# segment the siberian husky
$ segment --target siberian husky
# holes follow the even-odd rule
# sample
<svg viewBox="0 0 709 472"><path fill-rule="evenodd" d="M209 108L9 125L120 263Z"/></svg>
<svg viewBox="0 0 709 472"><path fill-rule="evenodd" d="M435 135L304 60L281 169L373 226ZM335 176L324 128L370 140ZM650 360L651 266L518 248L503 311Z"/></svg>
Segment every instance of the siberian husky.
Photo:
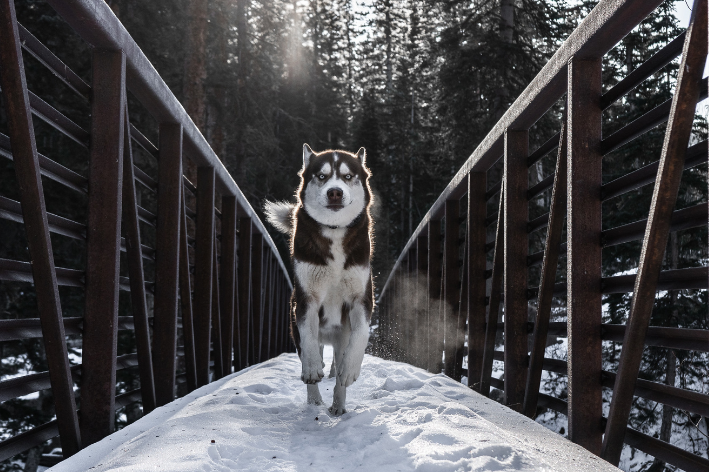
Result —
<svg viewBox="0 0 709 472"><path fill-rule="evenodd" d="M368 180L371 174L366 166L366 151L362 147L356 154L332 149L315 154L306 143L303 147L303 166L299 174L302 182L296 192L297 203L277 202L265 202L265 210L268 221L278 230L290 235L290 251L295 277L294 289L291 298L291 334L302 363L302 380L307 386L307 401L311 404L324 404L317 384L324 378L322 354L323 344L333 345L334 357L329 377L336 376L333 403L329 410L334 416L345 413L346 390L359 376L369 333L369 324L373 308L373 284L370 264L373 247L373 223L370 213L372 196Z"/></svg>

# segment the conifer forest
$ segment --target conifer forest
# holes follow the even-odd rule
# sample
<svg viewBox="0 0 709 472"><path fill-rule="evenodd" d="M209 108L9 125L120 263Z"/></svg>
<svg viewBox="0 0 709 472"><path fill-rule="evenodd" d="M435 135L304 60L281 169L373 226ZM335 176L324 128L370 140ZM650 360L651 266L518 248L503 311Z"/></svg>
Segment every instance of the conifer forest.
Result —
<svg viewBox="0 0 709 472"><path fill-rule="evenodd" d="M405 244L433 202L483 138L597 2L579 0L106 0L197 125L253 206L260 213L264 199L294 201L304 142L316 150L366 148L374 195L375 249L373 264L375 283L380 289ZM609 88L684 31L675 14L676 2L667 0L603 58L603 88ZM629 422L630 427L705 457L709 455L709 419L636 397ZM87 81L92 68L86 46L43 0L16 0L18 20ZM639 378L709 393L708 353L648 347L645 351ZM604 134L672 97L680 61L674 60L604 112ZM707 329L707 289L660 291L650 325ZM0 440L52 419L52 394L47 390L0 404ZM603 159L603 182L659 159L665 131L664 123ZM0 380L48 370L41 338L0 343ZM670 270L707 265L707 227L671 232L663 267ZM80 103L28 57L26 61L28 80L35 94L59 97L59 110L87 127L86 103ZM603 203L603 226L610 227L646 218L652 195L651 185ZM0 284L0 319L38 318L35 295L22 284ZM87 160L76 157L75 144L41 124L36 127L38 151L49 153L77 173L86 174ZM634 273L640 254L640 240L603 249L604 276ZM77 221L86 221L81 196L46 181L47 209ZM706 163L684 173L677 209L707 202ZM0 229L0 258L29 260L23 225L4 221ZM54 257L60 267L83 268L86 256L83 242L53 236ZM623 323L629 312L633 293L603 295L603 323ZM620 467L627 471L679 470L628 446ZM534 150L559 129L563 110L561 102L536 125L529 147ZM0 471L37 471L40 456L52 446L33 449L0 464ZM82 290L60 286L65 317L83 317L84 303ZM19 200L12 160L0 159L0 184L4 195ZM545 371L541 390L563 399L567 390L566 376ZM535 420L564 436L567 427L564 415L541 409ZM530 169L530 186L553 172L556 155L549 155ZM129 391L139 385L137 369L124 369L118 373L118 390ZM707 138L706 109L700 104L690 145ZM604 370L615 370L621 344L604 341ZM118 410L116 421L119 428L140 418L140 403ZM119 332L118 354L136 351L133 331ZM536 198L538 213L530 202L530 220L546 213L551 195L549 191ZM546 355L566 359L566 339L551 342ZM552 321L566 320L566 301L561 297L552 309ZM149 121L152 117L130 102L131 122ZM288 261L288 239L274 230L270 234ZM81 342L69 340L71 363L81 363ZM130 314L129 296L121 292L120 316ZM7 134L7 118L0 103L0 132ZM142 167L156 171L154 162L135 154ZM544 231L529 246L543 249ZM144 206L155 205L154 195L144 194Z"/></svg>

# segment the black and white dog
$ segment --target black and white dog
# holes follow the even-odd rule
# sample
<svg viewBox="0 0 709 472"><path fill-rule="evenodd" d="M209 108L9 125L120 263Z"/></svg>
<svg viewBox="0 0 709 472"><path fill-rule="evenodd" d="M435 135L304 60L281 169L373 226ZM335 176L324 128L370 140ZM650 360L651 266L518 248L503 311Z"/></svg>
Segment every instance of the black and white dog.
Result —
<svg viewBox="0 0 709 472"><path fill-rule="evenodd" d="M346 388L358 379L369 334L369 323L373 308L373 284L370 263L373 246L373 223L370 213L372 201L365 149L361 148L356 154L337 150L314 153L306 143L303 148L303 167L299 173L301 183L296 193L297 204L266 202L265 209L268 221L279 230L291 236L290 250L295 276L294 290L291 299L291 333L302 363L302 381L307 384L307 403L324 404L317 384L324 378L322 352L323 344L333 345L334 358L329 377L337 375L331 414L338 415L345 413Z"/></svg>

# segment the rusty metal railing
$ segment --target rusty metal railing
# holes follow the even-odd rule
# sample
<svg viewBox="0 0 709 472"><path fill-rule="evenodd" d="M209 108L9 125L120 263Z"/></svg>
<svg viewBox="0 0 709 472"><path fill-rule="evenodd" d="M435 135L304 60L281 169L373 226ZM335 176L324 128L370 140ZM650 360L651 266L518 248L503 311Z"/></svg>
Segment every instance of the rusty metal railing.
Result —
<svg viewBox="0 0 709 472"><path fill-rule="evenodd" d="M402 251L379 296L372 352L461 379L465 374L469 387L489 396L491 387L502 390L505 404L533 418L539 406L568 416L568 438L617 466L624 443L685 470L709 470L707 459L626 426L634 395L705 417L709 414L709 395L637 378L643 349L648 346L709 352L708 330L648 326L657 290L707 289L707 267L661 271L661 264L670 231L707 226L707 203L674 210L682 171L707 163L707 141L688 146L697 101L707 98L707 81L701 77L707 54L707 0L695 0L690 28L604 94L601 85L602 57L662 2L657 0L601 0L487 135L434 203ZM675 96L606 137L601 133L603 111L681 54L681 63ZM661 159L603 185L601 170L603 157L664 122L668 124ZM647 220L602 230L602 202L650 184L654 184L653 200ZM602 277L602 248L642 240L642 253L637 274ZM565 96L566 116L559 132L531 153L528 148L531 127ZM602 323L602 298L605 293L634 293L628 324L622 325ZM542 370L568 376L568 398L562 399L539 392ZM556 171L530 187L527 170L552 151L557 151ZM623 342L617 373L602 370L602 341ZM568 361L544 358L547 335L568 337ZM528 220L530 201L552 188L549 213ZM567 322L550 322L552 298L566 295ZM531 234L546 227L545 250L528 255ZM566 250L565 283L555 283L559 255ZM529 269L541 264L540 287L528 287ZM602 414L602 388L613 390L608 418ZM504 380L492 376L493 360L504 363ZM538 299L535 317L529 319L530 300ZM495 350L495 338L504 333L503 351ZM495 163L503 162L502 178L495 180ZM564 218L566 222L566 244L561 244ZM504 321L499 323L500 304L504 306ZM499 205L487 205L499 197ZM467 372L462 366L467 354Z"/></svg>
<svg viewBox="0 0 709 472"><path fill-rule="evenodd" d="M106 3L101 0L49 0L51 6L92 49L92 81L87 84L16 20L13 0L0 0L0 80L10 136L0 135L0 155L13 161L21 198L19 202L0 195L0 218L24 224L31 261L0 259L0 283L21 284L36 292L39 319L0 319L0 342L42 338L49 370L0 381L0 400L5 401L51 388L57 419L0 442L0 461L59 436L65 457L113 432L116 409L141 400L144 414L175 399L177 383L186 383L187 392L239 369L292 349L287 332L288 297L292 285L276 247L252 207L173 94ZM27 88L22 52L23 48L69 88L90 110L90 129L84 129L36 94ZM88 175L84 176L37 152L35 125L38 119L79 145L87 153ZM87 198L89 218L85 224L47 212L42 177ZM79 241L86 246L85 270L55 268L50 233ZM159 125L158 142L154 144L130 122L127 92L131 93ZM85 310L84 318L63 318L59 286L79 287L84 290ZM116 396L116 372L137 366L141 388ZM117 356L116 343L119 329L134 331L137 352ZM66 335L81 337L82 364L71 365L68 356ZM148 156L158 169L154 177L137 166L133 154L136 149ZM132 317L118 317L118 291L130 291ZM155 194L157 211L151 212L139 204L140 192ZM196 166L196 183L186 179L183 160ZM129 277L120 277L121 252L125 252L123 267ZM149 264L155 280L147 280L144 264Z"/></svg>

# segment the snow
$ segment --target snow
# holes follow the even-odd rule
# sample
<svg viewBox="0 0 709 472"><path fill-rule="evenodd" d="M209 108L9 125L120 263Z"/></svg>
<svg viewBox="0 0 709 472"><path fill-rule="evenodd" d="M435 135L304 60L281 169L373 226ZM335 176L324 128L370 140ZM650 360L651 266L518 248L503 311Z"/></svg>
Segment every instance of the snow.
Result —
<svg viewBox="0 0 709 472"><path fill-rule="evenodd" d="M619 470L557 434L441 374L435 375L406 364L365 356L361 377L348 390L347 413L340 417L329 416L326 406L306 405L306 388L300 379L300 362L296 354L284 354L203 387L163 407L51 468L51 472L102 471L211 471L222 472L236 470L263 471L331 471L335 470L398 471L604 471ZM334 380L325 378L319 385L325 402L331 402Z"/></svg>

